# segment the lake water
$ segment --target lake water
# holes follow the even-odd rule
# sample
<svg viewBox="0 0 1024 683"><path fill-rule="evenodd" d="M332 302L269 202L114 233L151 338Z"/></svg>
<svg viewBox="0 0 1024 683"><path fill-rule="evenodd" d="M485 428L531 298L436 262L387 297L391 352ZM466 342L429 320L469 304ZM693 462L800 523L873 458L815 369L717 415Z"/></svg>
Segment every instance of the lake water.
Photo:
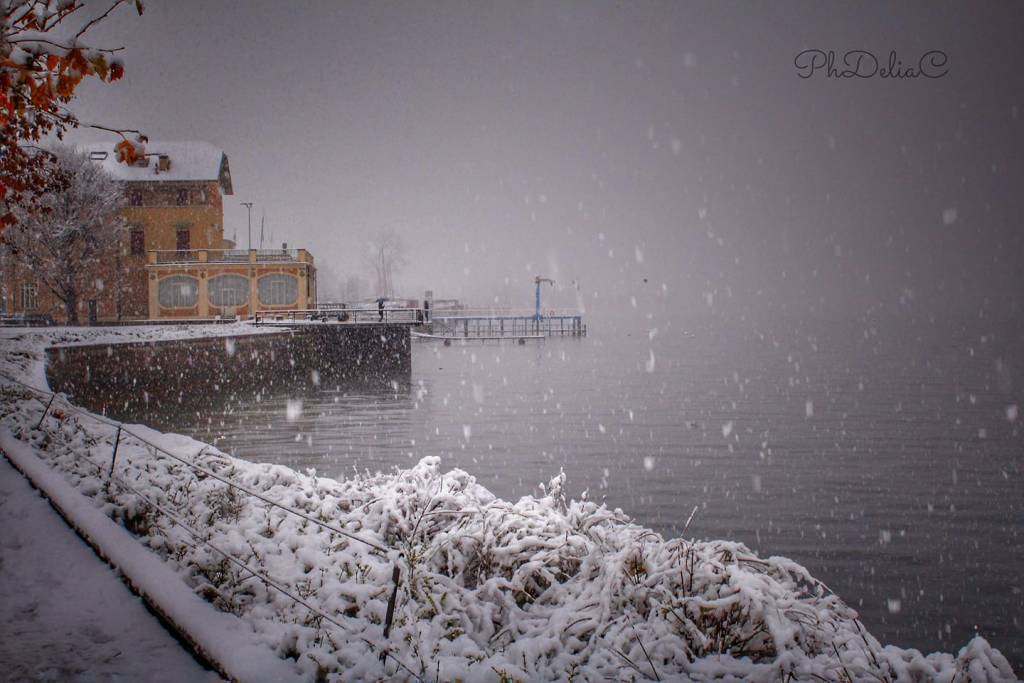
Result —
<svg viewBox="0 0 1024 683"><path fill-rule="evenodd" d="M694 506L698 508L686 536L740 540L762 555L785 555L801 563L859 611L868 628L885 643L953 652L978 631L1006 654L1019 672L1024 666L1024 568L1021 418L1013 406L1024 406L1020 363L1024 362L1024 333L974 320L966 325L829 323L696 325L685 331L592 332L589 338L498 345L414 343L412 384L378 392L330 387L302 396L263 396L259 403L212 406L213 413L134 417L159 427L187 433L249 460L275 462L340 478L355 469L386 470L431 454L441 456L445 468L463 468L503 499L530 494L564 468L573 497L585 491L667 536L679 535Z"/></svg>

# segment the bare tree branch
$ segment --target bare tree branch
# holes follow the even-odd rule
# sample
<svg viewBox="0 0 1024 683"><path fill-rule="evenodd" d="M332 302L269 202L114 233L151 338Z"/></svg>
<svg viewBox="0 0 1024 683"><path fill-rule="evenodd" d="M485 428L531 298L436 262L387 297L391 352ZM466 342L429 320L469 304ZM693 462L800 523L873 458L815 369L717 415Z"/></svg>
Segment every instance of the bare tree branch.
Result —
<svg viewBox="0 0 1024 683"><path fill-rule="evenodd" d="M76 40L87 32L91 27L107 18L113 10L122 4L125 4L126 0L115 0L115 2L101 15L87 22L75 35Z"/></svg>
<svg viewBox="0 0 1024 683"><path fill-rule="evenodd" d="M93 286L92 280L102 277L98 268L99 256L109 249L116 249L123 222L121 212L124 202L121 186L99 166L71 148L58 148L52 152L56 160L52 173L54 189L44 194L36 207L19 215L17 224L5 232L5 238L15 249L18 256L65 307L70 325L76 323L79 297Z"/></svg>

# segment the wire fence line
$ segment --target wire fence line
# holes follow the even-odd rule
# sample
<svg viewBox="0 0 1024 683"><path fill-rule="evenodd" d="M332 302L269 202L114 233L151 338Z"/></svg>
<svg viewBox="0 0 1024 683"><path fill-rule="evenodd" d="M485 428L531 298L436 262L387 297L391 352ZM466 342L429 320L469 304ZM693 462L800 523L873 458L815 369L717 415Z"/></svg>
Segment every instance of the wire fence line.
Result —
<svg viewBox="0 0 1024 683"><path fill-rule="evenodd" d="M116 428L110 467L105 478L132 493L181 528L194 539L240 569L349 635L355 635L352 628L295 594L265 573L250 567L247 563L209 541L202 533L120 477L114 477L114 470L118 448L123 435L135 440L159 454L182 464L194 471L210 477L282 511L310 522L326 530L362 544L391 556L395 550L347 531L283 504L247 487L240 485L213 471L179 456L128 429L121 423L76 407L61 396L62 410ZM47 401L35 429L39 430L59 394L42 390L9 377L3 377L4 381L22 387ZM390 632L400 579L399 556L393 559L392 583L393 587L388 603L384 634L386 640ZM72 452L75 457L95 467L100 478L104 475L102 466L78 453ZM381 659L390 658L406 668L404 664L386 649L382 651ZM361 637L372 648L374 644Z"/></svg>
<svg viewBox="0 0 1024 683"><path fill-rule="evenodd" d="M192 469L224 483L230 487L239 490L272 506L311 522L325 529L366 545L387 554L394 550L325 522L274 500L256 491L234 482L211 470L179 456L126 428L124 424L79 408L65 401L63 410L83 416L117 429L119 433L115 438L115 457L120 435L124 434L151 448L156 452L183 464ZM37 426L39 428L57 395L52 392L43 391L17 380L4 378L9 381L35 393L51 397Z"/></svg>
<svg viewBox="0 0 1024 683"><path fill-rule="evenodd" d="M112 476L108 472L107 479L129 492L139 497L147 504L168 518L171 522L184 530L197 542L209 548L252 576L260 580L266 585L277 590L299 604L343 630L348 631L348 627L337 621L315 606L311 605L282 586L266 574L251 568L246 563L220 548L170 510L156 502L150 497L121 478ZM71 453L79 460L95 468L98 475L102 477L104 468L91 460L78 453Z"/></svg>

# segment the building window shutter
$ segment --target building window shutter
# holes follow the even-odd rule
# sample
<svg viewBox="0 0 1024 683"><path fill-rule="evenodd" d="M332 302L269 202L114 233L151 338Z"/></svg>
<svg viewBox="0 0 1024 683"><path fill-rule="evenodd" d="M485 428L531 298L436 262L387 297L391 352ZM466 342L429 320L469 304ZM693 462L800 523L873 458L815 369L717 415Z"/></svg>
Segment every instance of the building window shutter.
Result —
<svg viewBox="0 0 1024 683"><path fill-rule="evenodd" d="M178 228L176 234L176 249L179 251L186 251L190 250L190 230L187 228Z"/></svg>
<svg viewBox="0 0 1024 683"><path fill-rule="evenodd" d="M145 240L144 231L142 227L135 226L130 229L130 253L133 255L141 255L145 253Z"/></svg>

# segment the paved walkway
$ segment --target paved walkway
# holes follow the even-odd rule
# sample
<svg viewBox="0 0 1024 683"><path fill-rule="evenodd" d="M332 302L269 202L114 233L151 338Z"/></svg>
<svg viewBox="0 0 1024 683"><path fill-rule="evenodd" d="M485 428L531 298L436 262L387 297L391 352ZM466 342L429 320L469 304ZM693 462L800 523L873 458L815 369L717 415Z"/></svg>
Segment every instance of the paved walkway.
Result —
<svg viewBox="0 0 1024 683"><path fill-rule="evenodd" d="M104 562L100 560L10 463L0 454L0 664L0 681L220 681L218 676L199 665Z"/></svg>

